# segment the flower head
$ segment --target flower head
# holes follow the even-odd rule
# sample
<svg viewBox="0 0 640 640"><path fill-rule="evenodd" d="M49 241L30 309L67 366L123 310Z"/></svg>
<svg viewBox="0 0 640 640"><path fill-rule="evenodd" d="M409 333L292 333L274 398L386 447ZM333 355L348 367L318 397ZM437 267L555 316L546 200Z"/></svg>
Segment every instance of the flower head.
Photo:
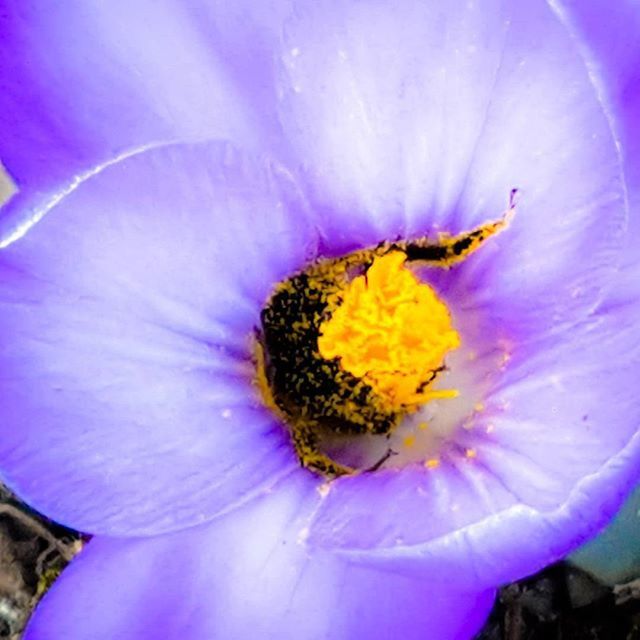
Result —
<svg viewBox="0 0 640 640"><path fill-rule="evenodd" d="M232 9L212 8L206 22L225 44L212 45L214 63L200 68L206 80L209 67L225 69L222 108L211 109L212 129L221 140L146 145L99 163L63 184L56 175L36 189L28 155L15 150L15 178L22 191L7 204L0 219L0 398L3 410L0 468L6 481L47 516L98 535L49 595L34 620L29 637L219 637L314 638L389 637L391 628L407 638L470 636L490 604L492 588L559 557L605 520L636 475L640 410L633 383L639 364L638 334L630 320L636 297L624 309L609 303L623 249L627 211L622 163L608 113L565 20L544 3L467 4L404 2L399 5L337 1L276 6L252 39ZM438 335L452 338L432 362L447 360L441 383L459 394L428 402L430 414L415 423L403 462L328 480L302 467L280 418L264 406L255 384L254 335L275 288L322 259L333 259L389 243L464 234L499 216L513 187L521 190L517 213L508 228L459 265L409 279L438 313ZM322 325L320 350L367 384L394 409L410 405L416 385L400 388L375 349L365 356L380 366L358 369L364 343L347 350L344 318L337 312ZM354 297L353 313L376 302L353 275L335 307ZM248 67L237 43L255 40L269 54ZM378 283L399 268L392 251L379 257ZM415 446L424 420L439 430L426 449ZM165 28L180 11L173 6L150 18ZM106 8L98 23L117 27L117 16ZM400 330L401 342L421 337ZM223 131L226 116L238 125Z"/></svg>

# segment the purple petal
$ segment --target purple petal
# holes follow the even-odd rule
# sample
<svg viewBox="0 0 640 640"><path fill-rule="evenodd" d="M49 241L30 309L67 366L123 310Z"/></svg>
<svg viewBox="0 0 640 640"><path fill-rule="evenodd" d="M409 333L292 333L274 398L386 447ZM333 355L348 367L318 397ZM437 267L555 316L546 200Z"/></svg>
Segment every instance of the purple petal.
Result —
<svg viewBox="0 0 640 640"><path fill-rule="evenodd" d="M3 62L0 78L0 121L3 133L0 143L0 156L31 206L41 197L82 170L95 166L129 148L156 141L196 136L229 137L249 143L261 138L261 114L253 107L232 63L238 56L225 48L225 43L234 44L229 32L253 42L253 54L260 50L263 28L247 13L241 27L227 19L228 9L211 10L208 2L183 4L178 3L158 4L150 0L133 4L119 0L79 7L53 3L44 10L39 2L18 0L5 2L0 20L0 58Z"/></svg>
<svg viewBox="0 0 640 640"><path fill-rule="evenodd" d="M253 385L252 336L262 305L274 283L303 262L314 241L304 210L285 174L249 160L225 144L178 145L142 152L97 172L74 189L20 240L0 252L0 399L2 408L0 463L5 481L32 505L58 521L84 531L134 534L155 533L203 521L268 484L296 463L285 430L259 405Z"/></svg>
<svg viewBox="0 0 640 640"><path fill-rule="evenodd" d="M635 0L617 0L614 4L604 0L592 0L586 3L579 0L560 0L557 4L559 13L577 39L584 51L590 65L604 81L606 95L614 100L614 107L619 93L624 90L630 78L638 75L638 63L640 59L640 14Z"/></svg>
<svg viewBox="0 0 640 640"><path fill-rule="evenodd" d="M38 608L26 634L26 640L95 640L130 639L203 640L213 638L235 638L335 640L403 638L407 640L470 638L485 619L493 599L493 590L463 593L433 587L428 576L409 578L347 564L329 553L310 555L297 538L301 525L317 499L314 482L299 476L286 480L276 491L215 522L175 534L140 540L95 538L55 585Z"/></svg>
<svg viewBox="0 0 640 640"><path fill-rule="evenodd" d="M601 91L610 106L610 114L619 136L624 164L630 211L629 232L621 278L612 294L610 304L615 305L625 304L631 298L637 298L640 293L640 279L636 270L640 267L640 257L634 240L640 233L640 12L636 3L629 0L621 0L613 4L600 0L585 3L573 0L564 0L562 4L565 19L583 47L590 66L600 77L602 86Z"/></svg>
<svg viewBox="0 0 640 640"><path fill-rule="evenodd" d="M624 187L619 155L609 122L574 40L546 4L540 2L442 3L357 3L336 0L305 6L288 26L281 83L284 97L280 111L316 208L321 212L320 225L327 246L332 252L399 236L414 236L437 230L456 231L502 215L512 188L520 188L519 208L510 230L469 263L468 272L477 284L480 278L497 305L509 301L509 322L527 326L547 324L555 314L571 320L595 306L610 279L618 254L625 217ZM531 298L539 301L532 310Z"/></svg>
<svg viewBox="0 0 640 640"><path fill-rule="evenodd" d="M625 86L619 98L616 112L619 123L630 212L628 233L617 287L611 292L609 304L613 306L618 305L627 305L640 297L640 253L637 247L637 239L640 235L640 70ZM640 68L640 56L638 56L638 65L636 69ZM640 28L637 36L640 43Z"/></svg>
<svg viewBox="0 0 640 640"><path fill-rule="evenodd" d="M422 545L381 550L376 553L349 552L345 555L353 561L411 575L437 566L442 578L449 587L456 585L460 588L511 582L514 577L528 575L561 558L604 526L615 513L637 479L637 468L640 455L640 437L636 434L631 442L595 474L584 478L573 490L567 501L554 510L542 513L525 505L517 505L503 512L496 513L475 524L440 537Z"/></svg>
<svg viewBox="0 0 640 640"><path fill-rule="evenodd" d="M603 0L595 0L587 3L576 0L562 0L562 14L569 26L575 33L581 44L591 69L595 69L602 86L602 92L610 106L610 114L620 138L631 207L634 214L631 219L633 233L637 233L637 227L640 223L640 216L637 212L640 205L640 12L636 3L631 0L620 0L613 4Z"/></svg>
<svg viewBox="0 0 640 640"><path fill-rule="evenodd" d="M491 393L473 428L457 436L455 445L444 451L442 467L431 470L415 467L399 473L389 472L342 479L332 485L311 529L311 543L341 548L367 562L380 562L411 571L410 557L418 566L428 566L444 553L462 584L496 584L529 573L558 558L602 525L620 502L625 491L638 476L640 449L637 431L640 420L640 401L635 387L640 371L640 345L634 323L614 315L596 317L573 331L573 339L546 341L514 361L501 383ZM470 460L464 454L470 448L477 454ZM376 509L372 515L370 505L375 498Z"/></svg>

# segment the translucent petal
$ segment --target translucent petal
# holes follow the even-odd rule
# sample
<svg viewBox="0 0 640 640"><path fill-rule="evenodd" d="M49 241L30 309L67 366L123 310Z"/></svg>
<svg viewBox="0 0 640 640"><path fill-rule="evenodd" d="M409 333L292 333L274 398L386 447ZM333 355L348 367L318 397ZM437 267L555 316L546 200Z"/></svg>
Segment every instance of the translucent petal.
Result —
<svg viewBox="0 0 640 640"><path fill-rule="evenodd" d="M26 640L113 640L156 640L208 640L212 638L260 638L266 640L350 640L359 637L381 640L390 638L454 640L472 637L486 617L493 600L493 590L462 592L433 587L428 577L408 578L371 569L350 566L330 553L309 555L297 538L303 520L316 498L314 483L299 477L289 479L275 491L214 522L174 534L144 540L95 538L51 590L37 610L25 636Z"/></svg>
<svg viewBox="0 0 640 640"><path fill-rule="evenodd" d="M296 464L285 430L259 403L253 384L252 338L261 307L274 284L303 261L315 242L302 202L284 173L238 153L225 143L178 145L142 152L103 169L74 188L24 237L0 252L0 403L3 408L0 444L0 465L4 479L28 502L52 518L83 531L118 533L155 533L203 521L245 499Z"/></svg>

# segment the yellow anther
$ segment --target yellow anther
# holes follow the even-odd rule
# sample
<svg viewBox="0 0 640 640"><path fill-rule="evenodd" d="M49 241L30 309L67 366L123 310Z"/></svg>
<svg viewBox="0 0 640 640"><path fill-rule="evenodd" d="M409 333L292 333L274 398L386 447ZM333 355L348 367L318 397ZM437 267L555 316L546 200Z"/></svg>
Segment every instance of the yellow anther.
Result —
<svg viewBox="0 0 640 640"><path fill-rule="evenodd" d="M413 435L409 435L405 437L403 441L403 445L408 448L410 448L414 446L416 441L416 437Z"/></svg>
<svg viewBox="0 0 640 640"><path fill-rule="evenodd" d="M456 397L457 390L432 389L429 384L443 365L446 354L460 345L459 335L452 325L448 309L430 286L422 282L405 266L406 254L401 251L392 251L375 259L365 274L355 277L341 294L330 301L331 317L321 324L318 345L321 356L327 360L339 358L342 368L369 384L390 409L398 409L412 407L434 399Z"/></svg>
<svg viewBox="0 0 640 640"><path fill-rule="evenodd" d="M437 468L440 464L440 460L436 458L432 458L425 461L424 466L428 469L433 469Z"/></svg>
<svg viewBox="0 0 640 640"><path fill-rule="evenodd" d="M465 450L465 457L469 459L472 459L477 457L477 453L475 449L469 448Z"/></svg>

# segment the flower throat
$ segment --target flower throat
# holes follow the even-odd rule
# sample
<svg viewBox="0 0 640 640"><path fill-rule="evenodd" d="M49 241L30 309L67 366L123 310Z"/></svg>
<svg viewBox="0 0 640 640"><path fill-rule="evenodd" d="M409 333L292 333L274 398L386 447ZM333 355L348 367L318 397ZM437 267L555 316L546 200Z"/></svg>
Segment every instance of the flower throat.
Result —
<svg viewBox="0 0 640 640"><path fill-rule="evenodd" d="M412 242L383 243L374 248L357 251L335 259L321 259L278 285L261 314L261 328L258 332L258 383L264 400L288 425L296 452L302 465L327 476L335 476L379 468L394 451L389 450L376 464L365 469L356 469L335 460L322 448L322 441L332 435L390 434L403 418L432 399L456 397L456 389L434 389L433 384L444 369L446 355L460 345L460 336L453 326L449 310L430 285L421 281L409 267L413 264L448 268L462 261L508 225L513 206L503 218L458 235L440 234L436 240L423 239Z"/></svg>

